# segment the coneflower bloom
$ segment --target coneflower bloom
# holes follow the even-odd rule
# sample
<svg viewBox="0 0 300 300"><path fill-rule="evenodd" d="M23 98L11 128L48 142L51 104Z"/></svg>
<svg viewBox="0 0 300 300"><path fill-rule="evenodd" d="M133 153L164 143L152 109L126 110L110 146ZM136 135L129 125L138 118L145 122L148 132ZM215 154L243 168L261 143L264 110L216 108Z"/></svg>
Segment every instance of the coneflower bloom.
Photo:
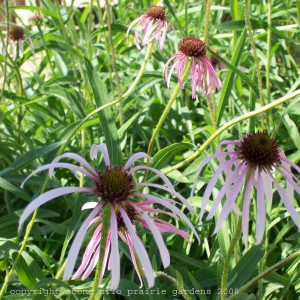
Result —
<svg viewBox="0 0 300 300"><path fill-rule="evenodd" d="M179 47L179 52L174 54L167 62L164 68L164 77L167 83L167 86L170 87L171 76L175 68L177 73L178 81L182 89L184 88L184 83L182 80L182 76L187 62L190 58L192 61L191 71L192 85L192 98L195 99L196 97L196 91L198 90L202 92L207 95L214 92L215 88L220 89L222 85L220 79L219 79L209 58L206 57L206 46L200 39L192 37L184 38ZM168 66L174 59L174 62L170 69L168 74Z"/></svg>
<svg viewBox="0 0 300 300"><path fill-rule="evenodd" d="M225 201L217 221L214 233L218 231L229 214L233 210L242 216L243 243L247 244L248 237L249 215L251 200L251 191L253 187L256 189L256 245L262 241L264 235L266 215L265 200L272 201L272 185L274 184L288 212L300 231L300 217L293 205L294 194L295 190L300 195L300 182L290 168L292 168L300 174L300 168L294 163L288 160L284 153L273 138L267 132L259 132L245 135L242 140L224 141L217 147L217 153L212 155L203 161L195 175L196 179L204 167L212 160L216 158L220 161L220 165L208 183L203 196L200 217L202 220L209 199L220 175L224 173L226 178L224 184L213 202L209 213L206 219L211 219L214 215L223 198L226 197ZM285 182L285 190L276 179L273 173L275 170L281 174ZM236 205L236 200L240 193L242 197L242 213ZM222 150L224 144L228 151ZM194 187L191 194L193 196Z"/></svg>
<svg viewBox="0 0 300 300"><path fill-rule="evenodd" d="M136 25L135 32L135 43L138 49L140 49L139 33L142 32L142 37L141 44L146 45L154 40L158 42L162 51L163 48L167 30L167 21L165 8L161 6L155 5L151 5L148 9L145 14L135 19L129 26L127 33L128 37L129 32L132 27Z"/></svg>
<svg viewBox="0 0 300 300"><path fill-rule="evenodd" d="M15 49L15 56L18 55L23 55L24 49L25 32L23 28L19 26L14 26L10 28L9 32L9 36L10 40L14 43ZM32 41L30 38L26 38L26 40L30 48L33 55L35 54L32 43Z"/></svg>
<svg viewBox="0 0 300 300"><path fill-rule="evenodd" d="M184 231L179 229L170 223L154 215L161 214L176 220L181 217L198 238L197 232L187 217L176 205L183 204L194 214L193 209L183 196L177 193L168 178L158 170L145 165L132 166L138 159L145 158L151 159L146 153L140 152L131 156L123 167L115 167L111 165L106 145L102 143L98 145L93 145L90 152L91 159L96 159L98 152L101 152L106 166L104 170L96 170L82 157L74 153L66 153L54 159L52 163L42 166L29 175L22 184L35 174L44 170L49 170L49 176L53 177L55 168L63 168L82 173L90 179L93 184L93 187L62 187L46 192L35 199L25 208L19 222L19 228L32 212L43 204L57 197L77 192L87 192L95 194L97 201L85 203L81 209L93 209L81 226L70 248L64 273L64 279L69 279L72 275L83 240L89 228L95 223L96 228L83 256L81 264L72 279L82 276L82 280L88 277L95 268L98 262L102 232L102 217L104 205L111 205L111 221L106 243L106 248L104 256L101 278L103 277L106 268L111 271L111 288L115 289L119 286L120 274L120 263L118 241L118 236L128 245L134 267L141 282L141 273L137 265L141 266L150 288L154 285L154 277L152 267L144 245L136 232L136 224L140 223L144 227L150 230L158 246L163 266L168 267L171 259L161 233L168 232L181 235L184 239L189 239L189 235ZM162 185L148 182L134 182L133 174L138 171L150 171L156 174L166 185ZM148 194L140 190L146 188L165 191L180 201ZM65 158L69 158L78 162L83 167L59 161ZM164 207L170 211L164 211ZM152 207L157 205L161 207Z"/></svg>

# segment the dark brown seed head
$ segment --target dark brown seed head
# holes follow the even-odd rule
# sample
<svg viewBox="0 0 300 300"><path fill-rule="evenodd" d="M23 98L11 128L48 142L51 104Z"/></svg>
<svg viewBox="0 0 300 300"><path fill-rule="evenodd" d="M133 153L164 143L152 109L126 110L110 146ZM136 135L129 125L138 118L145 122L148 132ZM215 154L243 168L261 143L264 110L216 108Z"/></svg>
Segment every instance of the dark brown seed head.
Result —
<svg viewBox="0 0 300 300"><path fill-rule="evenodd" d="M10 28L9 36L11 40L15 41L24 40L25 36L25 33L23 28L18 26L15 26Z"/></svg>
<svg viewBox="0 0 300 300"><path fill-rule="evenodd" d="M126 171L121 168L113 167L107 167L103 173L99 172L99 180L97 184L98 193L104 201L112 202L116 203L118 202L125 201L131 193L134 186L133 179L131 175Z"/></svg>
<svg viewBox="0 0 300 300"><path fill-rule="evenodd" d="M149 7L145 14L146 14L146 16L150 17L156 20L166 21L166 12L164 7L155 5L153 5Z"/></svg>
<svg viewBox="0 0 300 300"><path fill-rule="evenodd" d="M187 37L189 38L184 38L179 47L179 50L188 56L198 58L205 56L206 52L206 47L204 43L199 39L191 37Z"/></svg>
<svg viewBox="0 0 300 300"><path fill-rule="evenodd" d="M243 139L239 148L241 158L247 162L250 165L254 167L260 166L263 167L269 167L273 165L279 161L279 151L280 149L276 142L267 132L263 131L264 132L259 132L245 135Z"/></svg>

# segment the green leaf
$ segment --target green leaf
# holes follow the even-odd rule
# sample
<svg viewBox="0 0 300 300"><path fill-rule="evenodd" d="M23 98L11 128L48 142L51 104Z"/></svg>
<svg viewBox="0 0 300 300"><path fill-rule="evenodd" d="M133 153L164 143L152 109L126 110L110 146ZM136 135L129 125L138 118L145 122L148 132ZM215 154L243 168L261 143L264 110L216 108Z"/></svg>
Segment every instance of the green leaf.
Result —
<svg viewBox="0 0 300 300"><path fill-rule="evenodd" d="M158 152L153 158L153 162L152 166L157 169L161 169L166 166L173 160L175 155L182 152L183 150L192 149L195 147L193 144L187 143L175 143L171 145L166 147Z"/></svg>
<svg viewBox="0 0 300 300"><path fill-rule="evenodd" d="M238 263L234 268L229 274L228 279L228 288L239 288L245 284L249 281L249 279L256 269L258 265L258 264L264 256L265 252L264 245L261 244L253 247L244 255L243 256Z"/></svg>
<svg viewBox="0 0 300 300"><path fill-rule="evenodd" d="M111 164L115 166L121 166L122 160L120 145L117 129L110 106L98 113L99 120L105 137L105 141L107 146ZM84 60L89 81L91 85L94 96L94 99L97 106L98 107L102 106L108 103L108 96L107 91L105 85L100 78L98 73L96 71L92 66L89 60L86 57Z"/></svg>
<svg viewBox="0 0 300 300"><path fill-rule="evenodd" d="M294 121L290 118L288 114L285 114L283 120L283 122L289 134L289 136L293 141L298 150L300 150L300 136L299 131Z"/></svg>
<svg viewBox="0 0 300 300"><path fill-rule="evenodd" d="M25 192L8 181L2 177L0 177L0 187L5 190L6 190L16 195L22 199L29 201L31 200L31 196L29 195Z"/></svg>
<svg viewBox="0 0 300 300"><path fill-rule="evenodd" d="M15 270L21 283L27 287L29 289L33 289L37 283L37 281L33 276L25 260L22 255L21 255L15 265ZM15 262L18 256L18 253L16 252L15 251L12 255L13 260L15 264Z"/></svg>

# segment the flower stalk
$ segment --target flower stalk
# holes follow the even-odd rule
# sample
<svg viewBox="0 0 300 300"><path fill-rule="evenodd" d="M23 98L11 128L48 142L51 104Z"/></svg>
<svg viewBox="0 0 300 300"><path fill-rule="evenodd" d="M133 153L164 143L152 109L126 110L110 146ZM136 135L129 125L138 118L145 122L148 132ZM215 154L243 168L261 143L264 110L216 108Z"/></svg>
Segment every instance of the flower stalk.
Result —
<svg viewBox="0 0 300 300"><path fill-rule="evenodd" d="M176 279L167 274L163 272L156 272L156 277L161 277L165 278L171 282L177 290L181 293L182 297L186 300L190 300L191 299L185 289L178 283Z"/></svg>
<svg viewBox="0 0 300 300"><path fill-rule="evenodd" d="M109 230L110 226L110 222L111 210L110 205L108 202L103 209L102 233L102 237L100 243L100 248L98 264L97 265L96 270L93 287L91 295L90 300L93 300L98 299L97 295L97 291L101 283L101 274L103 266L103 263L105 252L106 243Z"/></svg>
<svg viewBox="0 0 300 300"><path fill-rule="evenodd" d="M145 70L148 62L152 54L153 49L154 41L151 41L147 46L145 57L140 69L135 79L129 88L122 96L122 98L127 98L137 86Z"/></svg>
<svg viewBox="0 0 300 300"><path fill-rule="evenodd" d="M227 296L225 292L227 287L227 282L230 264L230 263L235 246L239 238L242 231L241 220L241 218L239 218L238 223L237 225L233 236L227 253L224 264L223 269L221 280L221 300L226 300L227 298Z"/></svg>
<svg viewBox="0 0 300 300"><path fill-rule="evenodd" d="M259 92L260 102L260 106L262 107L264 106L264 102L262 86L262 78L260 70L259 62L257 54L256 49L255 43L252 31L251 23L250 18L250 7L249 9L250 4L250 0L245 0L245 20L248 33L252 49L255 64L258 82ZM261 116L261 129L264 130L264 126L265 120L264 113L262 113Z"/></svg>
<svg viewBox="0 0 300 300"><path fill-rule="evenodd" d="M155 139L161 127L169 112L181 89L181 86L179 82L178 82L173 92L167 105L164 110L158 122L150 140L147 153L150 156L152 152ZM190 72L192 64L192 60L190 59L191 60L187 60L187 62L181 78L179 79L184 83L187 77Z"/></svg>
<svg viewBox="0 0 300 300"><path fill-rule="evenodd" d="M217 137L219 137L222 132L234 125L245 120L255 116L263 113L292 99L300 95L300 89L299 89L278 99L262 107L235 118L226 123L222 126L209 137L201 146L196 152L183 161L173 166L163 169L163 173L166 174L182 167L191 162L199 156Z"/></svg>
<svg viewBox="0 0 300 300"><path fill-rule="evenodd" d="M236 294L231 295L228 299L228 300L232 300L236 298L238 295L239 294L246 291L252 286L260 280L262 279L277 269L281 268L282 266L291 261L300 257L300 250L299 250L294 253L290 255L284 259L274 265L268 269L261 273L246 284L240 288Z"/></svg>

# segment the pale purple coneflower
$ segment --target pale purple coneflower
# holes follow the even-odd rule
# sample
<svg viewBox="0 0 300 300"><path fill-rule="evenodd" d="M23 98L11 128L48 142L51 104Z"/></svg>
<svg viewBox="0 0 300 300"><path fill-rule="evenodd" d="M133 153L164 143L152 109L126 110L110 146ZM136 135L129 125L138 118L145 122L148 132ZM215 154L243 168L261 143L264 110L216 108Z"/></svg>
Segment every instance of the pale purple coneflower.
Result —
<svg viewBox="0 0 300 300"><path fill-rule="evenodd" d="M155 39L159 43L161 51L163 48L167 30L167 21L165 7L157 5L151 5L145 13L145 14L135 19L129 26L127 33L128 37L129 32L132 27L136 25L135 32L135 37L134 41L138 49L140 49L139 35L141 31L142 33L141 45L146 45Z"/></svg>
<svg viewBox="0 0 300 300"><path fill-rule="evenodd" d="M176 220L182 218L199 240L197 233L187 216L175 204L185 205L190 212L196 213L186 199L176 192L168 178L158 170L145 165L132 166L138 159L145 158L151 159L146 153L140 152L131 156L122 168L111 165L106 145L103 143L98 145L93 145L90 153L91 159L96 159L98 152L102 153L106 168L102 171L96 170L82 157L74 153L66 153L56 158L50 163L39 168L29 175L22 184L35 174L44 170L49 170L49 176L53 177L55 168L63 168L82 173L91 179L94 187L61 187L47 192L34 199L25 209L19 221L19 228L33 211L45 203L57 197L77 192L87 192L95 194L99 201L95 202L89 202L83 205L82 209L93 209L81 226L70 248L64 273L64 279L69 279L72 275L81 245L88 230L94 223L99 223L96 228L83 256L81 264L72 279L81 276L82 280L88 277L95 268L98 262L102 232L102 217L104 205L111 205L111 219L106 244L101 279L106 269L111 270L111 288L115 289L119 286L120 274L120 260L118 242L118 236L128 245L134 267L142 284L141 274L138 265L140 265L150 287L154 286L154 277L151 263L143 243L136 233L136 224L140 223L144 227L150 230L157 244L164 268L168 267L170 263L170 255L164 241L161 233L168 232L180 235L188 241L189 235L184 231L179 229L170 223L154 215L157 214L164 214ZM166 186L148 182L134 182L133 174L138 171L150 171L154 173L164 182ZM180 202L172 199L152 195L138 191L146 188L162 190L177 198ZM70 158L80 163L82 167L68 163L60 162L63 158ZM158 204L161 208L153 206ZM166 207L169 211L162 210Z"/></svg>
<svg viewBox="0 0 300 300"><path fill-rule="evenodd" d="M267 132L259 132L251 134L246 134L242 140L225 141L221 142L217 148L217 153L205 159L198 169L195 175L195 179L198 177L202 169L212 160L217 158L221 164L209 181L202 198L200 217L202 220L209 199L220 175L224 173L226 178L225 182L213 202L209 213L207 219L212 219L224 196L227 196L217 221L214 233L218 232L232 209L242 217L242 225L243 239L246 246L248 239L249 215L251 200L251 190L255 186L257 196L256 199L256 244L260 244L264 236L266 216L265 200L271 201L273 193L272 188L273 183L288 212L300 231L300 217L293 205L294 195L294 190L300 195L300 182L291 170L291 167L300 174L300 168L294 163L288 160L284 153L273 138ZM273 174L274 170L278 171L282 176L285 182L285 191L281 186ZM241 212L235 203L240 193L242 200L242 210ZM226 145L227 151L222 150L222 145ZM193 195L195 185L191 194Z"/></svg>
<svg viewBox="0 0 300 300"><path fill-rule="evenodd" d="M25 32L23 28L19 26L14 26L10 28L9 32L9 36L10 40L14 43L14 54L15 56L19 55L23 55L24 50ZM32 41L30 38L26 38L26 41L30 47L31 51L33 55L35 54L32 43Z"/></svg>
<svg viewBox="0 0 300 300"><path fill-rule="evenodd" d="M172 74L175 68L177 73L178 81L182 89L184 88L184 83L182 80L182 76L188 59L192 60L191 72L192 84L192 98L195 99L197 90L205 93L206 95L214 93L215 88L220 89L222 85L221 81L216 74L215 70L209 58L206 57L206 47L204 43L200 39L192 37L184 38L179 47L179 52L174 54L167 62L164 68L164 77L167 83L167 86L170 87L170 82ZM174 62L170 69L168 74L168 66L174 59Z"/></svg>

